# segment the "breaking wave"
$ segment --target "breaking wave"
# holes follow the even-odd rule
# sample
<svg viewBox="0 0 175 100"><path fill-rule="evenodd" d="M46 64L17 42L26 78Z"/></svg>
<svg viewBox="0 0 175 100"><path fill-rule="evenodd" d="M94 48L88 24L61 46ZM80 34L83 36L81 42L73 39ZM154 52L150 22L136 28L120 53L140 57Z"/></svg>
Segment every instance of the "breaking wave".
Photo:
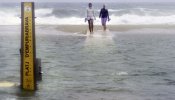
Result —
<svg viewBox="0 0 175 100"><path fill-rule="evenodd" d="M167 24L174 25L175 23L175 10L166 10L160 11L160 9L156 9L140 8L135 8L131 9L109 9L110 16L111 20L108 24L113 25L142 25ZM39 25L47 24L48 25L63 25L61 24L70 25L75 25L88 24L84 22L85 14L85 9L70 9L64 8L66 9L60 8L37 8L35 11L36 20L36 24ZM21 23L20 14L20 8L13 9L8 7L9 8L0 8L0 25L18 25ZM96 18L97 19L93 22L96 24L100 24L101 23L99 17L98 19L99 10L95 10Z"/></svg>

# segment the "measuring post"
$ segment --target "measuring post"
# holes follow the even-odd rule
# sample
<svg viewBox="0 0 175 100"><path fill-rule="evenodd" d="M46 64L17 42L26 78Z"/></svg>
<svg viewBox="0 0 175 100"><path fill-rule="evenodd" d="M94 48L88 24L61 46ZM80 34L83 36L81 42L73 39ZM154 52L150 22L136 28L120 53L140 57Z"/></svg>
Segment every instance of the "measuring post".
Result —
<svg viewBox="0 0 175 100"><path fill-rule="evenodd" d="M35 20L34 7L34 3L32 2L22 2L21 5L21 88L25 90L36 90L37 87L36 82L36 65L35 60L36 62L36 57L35 40Z"/></svg>

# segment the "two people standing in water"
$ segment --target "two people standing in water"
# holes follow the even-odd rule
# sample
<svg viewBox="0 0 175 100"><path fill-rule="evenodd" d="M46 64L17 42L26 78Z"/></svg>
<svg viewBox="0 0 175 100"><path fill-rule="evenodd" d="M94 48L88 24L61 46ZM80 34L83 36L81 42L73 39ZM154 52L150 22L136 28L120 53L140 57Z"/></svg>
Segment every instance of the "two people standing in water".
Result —
<svg viewBox="0 0 175 100"><path fill-rule="evenodd" d="M87 16L85 20L89 21L88 22L90 34L91 33L92 35L93 31L93 27L94 29L93 22L95 19L96 21L94 10L92 7L92 3L89 3L88 5L87 12ZM103 7L100 12L99 17L100 19L101 17L101 21L103 28L103 30L106 31L106 22L107 20L110 21L108 10L104 7L106 6L104 4Z"/></svg>

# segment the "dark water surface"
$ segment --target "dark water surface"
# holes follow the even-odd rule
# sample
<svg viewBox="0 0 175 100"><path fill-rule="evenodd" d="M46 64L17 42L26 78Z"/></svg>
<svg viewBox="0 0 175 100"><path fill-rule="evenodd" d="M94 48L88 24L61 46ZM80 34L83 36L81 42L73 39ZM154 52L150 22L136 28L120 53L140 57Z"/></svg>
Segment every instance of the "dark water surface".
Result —
<svg viewBox="0 0 175 100"><path fill-rule="evenodd" d="M43 81L39 82L38 87L39 88L35 93L23 91L20 90L18 86L6 87L0 86L0 100L174 100L175 98L175 59L175 37L174 30L170 31L168 30L156 29L148 30L150 29L135 30L124 32L110 32L110 34L106 36L105 35L89 37L77 34L60 32L54 29L54 26L38 26L36 34L37 50L37 57L42 58ZM20 27L14 26L0 26L0 83L5 82L19 84L20 80L20 57L19 53L20 43Z"/></svg>

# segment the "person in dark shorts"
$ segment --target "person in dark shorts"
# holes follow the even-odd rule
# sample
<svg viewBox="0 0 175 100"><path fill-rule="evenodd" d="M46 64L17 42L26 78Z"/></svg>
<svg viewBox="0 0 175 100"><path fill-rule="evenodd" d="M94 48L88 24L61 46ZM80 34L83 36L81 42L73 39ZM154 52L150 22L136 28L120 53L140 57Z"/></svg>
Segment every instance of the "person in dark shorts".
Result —
<svg viewBox="0 0 175 100"><path fill-rule="evenodd" d="M106 6L104 4L103 7L100 12L99 17L100 19L101 17L101 21L103 28L103 30L106 31L106 22L107 20L110 21L108 10L104 7Z"/></svg>

